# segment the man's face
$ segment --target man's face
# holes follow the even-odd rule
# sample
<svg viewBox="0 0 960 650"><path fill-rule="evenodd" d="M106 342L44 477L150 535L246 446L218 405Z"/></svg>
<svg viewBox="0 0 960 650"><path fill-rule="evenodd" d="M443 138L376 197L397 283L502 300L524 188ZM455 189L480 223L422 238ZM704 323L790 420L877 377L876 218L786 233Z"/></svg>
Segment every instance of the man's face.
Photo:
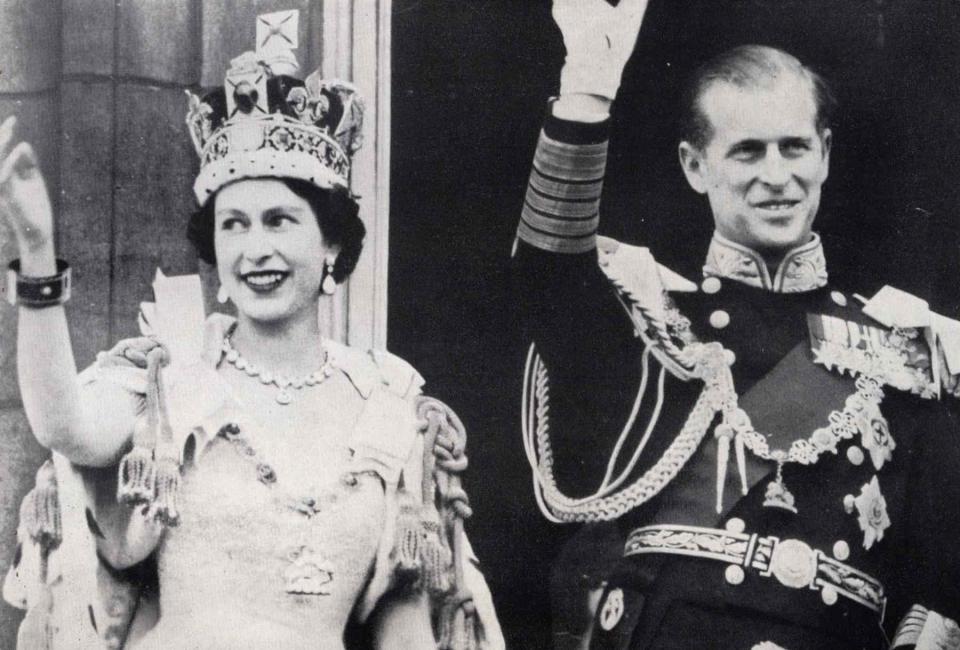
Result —
<svg viewBox="0 0 960 650"><path fill-rule="evenodd" d="M766 86L742 88L726 82L714 82L701 97L701 107L712 127L712 138L702 151L685 141L680 146L680 156L686 177L696 191L707 195L718 232L728 239L771 257L808 241L819 205L822 185L828 176L829 164L830 131L817 132L816 109L811 83L797 75L786 73Z"/></svg>

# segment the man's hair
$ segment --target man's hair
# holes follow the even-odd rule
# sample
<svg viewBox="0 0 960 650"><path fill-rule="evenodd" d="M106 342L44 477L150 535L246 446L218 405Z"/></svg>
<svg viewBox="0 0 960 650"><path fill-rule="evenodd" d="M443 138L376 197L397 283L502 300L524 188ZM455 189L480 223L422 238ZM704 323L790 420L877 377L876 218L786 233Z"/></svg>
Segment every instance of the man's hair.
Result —
<svg viewBox="0 0 960 650"><path fill-rule="evenodd" d="M759 45L742 45L726 51L704 63L692 75L685 87L681 99L681 139L700 149L706 147L712 137L712 126L701 105L701 98L713 84L723 82L742 88L761 87L772 82L782 75L790 74L810 82L816 109L816 126L819 132L829 127L836 100L826 81L816 72L788 53L772 47Z"/></svg>

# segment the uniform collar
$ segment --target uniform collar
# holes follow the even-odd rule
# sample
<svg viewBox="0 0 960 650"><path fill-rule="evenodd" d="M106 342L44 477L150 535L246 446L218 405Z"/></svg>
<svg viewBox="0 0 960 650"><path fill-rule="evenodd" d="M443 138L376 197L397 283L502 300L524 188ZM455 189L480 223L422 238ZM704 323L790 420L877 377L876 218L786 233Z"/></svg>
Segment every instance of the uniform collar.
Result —
<svg viewBox="0 0 960 650"><path fill-rule="evenodd" d="M747 285L778 293L796 293L809 291L826 286L828 278L824 253L820 237L814 232L810 241L790 250L780 264L772 278L764 261L756 251L731 241L714 231L703 269L703 275L732 279Z"/></svg>

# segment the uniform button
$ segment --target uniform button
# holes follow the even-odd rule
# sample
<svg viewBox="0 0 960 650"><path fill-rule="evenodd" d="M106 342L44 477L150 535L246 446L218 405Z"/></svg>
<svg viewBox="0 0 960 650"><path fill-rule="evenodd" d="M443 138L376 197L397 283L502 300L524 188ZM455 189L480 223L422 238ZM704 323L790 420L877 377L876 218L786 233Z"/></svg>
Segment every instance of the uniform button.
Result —
<svg viewBox="0 0 960 650"><path fill-rule="evenodd" d="M719 278L710 276L704 279L701 284L701 290L707 294L715 294L720 291L722 285Z"/></svg>
<svg viewBox="0 0 960 650"><path fill-rule="evenodd" d="M729 565L725 571L724 577L727 582L732 585L740 585L744 580L745 576L743 568L738 565Z"/></svg>
<svg viewBox="0 0 960 650"><path fill-rule="evenodd" d="M859 446L853 445L847 449L846 455L850 463L856 466L860 466L864 461L865 458L863 450Z"/></svg>
<svg viewBox="0 0 960 650"><path fill-rule="evenodd" d="M847 299L844 294L838 291L833 291L830 295L833 302L839 306L844 307L847 305Z"/></svg>
<svg viewBox="0 0 960 650"><path fill-rule="evenodd" d="M727 521L725 525L725 529L729 532L736 533L741 533L745 528L745 523L742 519L737 517L733 517Z"/></svg>
<svg viewBox="0 0 960 650"><path fill-rule="evenodd" d="M843 504L845 511L850 515L853 511L855 506L855 498L852 494L848 494L843 497Z"/></svg>
<svg viewBox="0 0 960 650"><path fill-rule="evenodd" d="M845 561L849 558L850 550L849 546L845 540L838 540L833 546L833 554L836 559L840 561Z"/></svg>
<svg viewBox="0 0 960 650"><path fill-rule="evenodd" d="M730 316L725 310L717 310L710 314L709 319L710 325L716 329L722 329L729 325L730 321Z"/></svg>
<svg viewBox="0 0 960 650"><path fill-rule="evenodd" d="M724 349L723 354L726 363L730 366L734 365L736 360L736 356L733 351L728 349Z"/></svg>
<svg viewBox="0 0 960 650"><path fill-rule="evenodd" d="M838 599L838 593L833 587L827 586L822 589L821 596L824 603L829 606L836 603Z"/></svg>

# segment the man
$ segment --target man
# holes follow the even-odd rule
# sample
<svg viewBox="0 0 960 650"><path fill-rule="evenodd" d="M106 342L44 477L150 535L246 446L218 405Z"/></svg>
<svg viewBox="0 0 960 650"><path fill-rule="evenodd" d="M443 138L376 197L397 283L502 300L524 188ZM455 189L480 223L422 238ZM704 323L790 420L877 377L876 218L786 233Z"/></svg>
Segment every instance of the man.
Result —
<svg viewBox="0 0 960 650"><path fill-rule="evenodd" d="M816 649L960 647L960 569L957 518L939 512L960 500L960 430L953 409L934 398L957 390L957 324L929 311L921 300L888 288L867 303L829 286L821 242L812 229L829 169L831 96L821 78L790 55L770 47L741 46L705 64L689 85L679 157L686 180L709 201L715 228L698 285L657 264L649 251L597 237L599 200L606 159L606 121L646 9L645 0L554 1L554 14L567 50L559 98L552 103L538 146L518 233L517 262L524 308L535 345L528 362L524 418L525 440L543 513L556 522L617 521L626 542L599 600L591 647L633 648Z"/></svg>

